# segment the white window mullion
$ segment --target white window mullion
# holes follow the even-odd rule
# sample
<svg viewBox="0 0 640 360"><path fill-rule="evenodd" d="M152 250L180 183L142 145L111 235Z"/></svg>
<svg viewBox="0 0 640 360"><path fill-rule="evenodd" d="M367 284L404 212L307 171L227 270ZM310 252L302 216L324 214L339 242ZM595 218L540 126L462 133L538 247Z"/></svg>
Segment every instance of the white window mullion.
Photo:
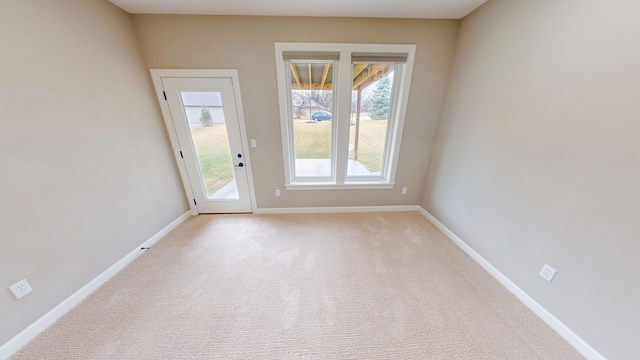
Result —
<svg viewBox="0 0 640 360"><path fill-rule="evenodd" d="M351 109L351 90L352 82L351 51L342 51L340 54L339 70L337 80L337 85L333 91L337 91L336 97L338 101L336 109L337 115L334 124L334 130L336 142L336 149L334 152L336 168L336 184L340 185L345 183L347 169L349 145L349 133Z"/></svg>
<svg viewBox="0 0 640 360"><path fill-rule="evenodd" d="M292 135L293 128L290 121L291 113L289 102L290 102L290 97L288 94L288 89L287 82L290 82L290 76L285 68L285 62L281 55L282 51L279 44L276 44L276 60L277 66L276 70L278 81L279 104L281 117L281 132L285 178L285 185L290 185L295 171L295 164L293 152Z"/></svg>
<svg viewBox="0 0 640 360"><path fill-rule="evenodd" d="M406 109L408 101L415 51L415 46L408 54L406 65L399 69L398 74L398 85L394 91L394 113L395 121L393 125L392 132L387 140L387 147L389 147L386 158L387 164L384 166L388 169L386 175L388 183L395 183L395 179L400 149L400 145L403 133L404 121L406 114Z"/></svg>

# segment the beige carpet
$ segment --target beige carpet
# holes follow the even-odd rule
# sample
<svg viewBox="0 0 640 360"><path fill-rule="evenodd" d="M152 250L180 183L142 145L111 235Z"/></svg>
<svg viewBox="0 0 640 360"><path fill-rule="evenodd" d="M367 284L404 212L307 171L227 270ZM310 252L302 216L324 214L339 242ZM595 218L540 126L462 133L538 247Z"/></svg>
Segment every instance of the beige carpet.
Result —
<svg viewBox="0 0 640 360"><path fill-rule="evenodd" d="M579 354L417 212L392 213L268 215L202 215L190 219L168 235L16 355L15 359L424 359L581 359Z"/></svg>

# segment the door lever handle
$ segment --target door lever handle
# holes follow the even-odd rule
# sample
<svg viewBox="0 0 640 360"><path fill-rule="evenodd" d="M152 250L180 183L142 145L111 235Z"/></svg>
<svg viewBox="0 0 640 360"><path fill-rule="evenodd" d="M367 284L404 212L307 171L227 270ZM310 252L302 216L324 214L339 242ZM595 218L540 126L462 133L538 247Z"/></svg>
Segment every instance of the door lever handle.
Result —
<svg viewBox="0 0 640 360"><path fill-rule="evenodd" d="M236 167L240 167L240 168L244 167L244 165L241 161L238 165L233 165Z"/></svg>

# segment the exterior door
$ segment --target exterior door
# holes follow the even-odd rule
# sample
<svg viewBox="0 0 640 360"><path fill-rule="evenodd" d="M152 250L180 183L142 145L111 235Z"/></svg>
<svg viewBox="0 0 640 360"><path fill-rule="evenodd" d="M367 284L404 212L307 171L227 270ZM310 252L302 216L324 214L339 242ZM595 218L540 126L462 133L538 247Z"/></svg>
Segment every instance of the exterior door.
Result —
<svg viewBox="0 0 640 360"><path fill-rule="evenodd" d="M234 86L234 77L184 77L170 76L171 69L152 71L159 94L160 101L166 101L165 119L169 132L173 133L172 140L181 169L185 189L190 199L192 210L198 213L219 213L252 212L252 193L250 183L248 154L243 136L242 112Z"/></svg>

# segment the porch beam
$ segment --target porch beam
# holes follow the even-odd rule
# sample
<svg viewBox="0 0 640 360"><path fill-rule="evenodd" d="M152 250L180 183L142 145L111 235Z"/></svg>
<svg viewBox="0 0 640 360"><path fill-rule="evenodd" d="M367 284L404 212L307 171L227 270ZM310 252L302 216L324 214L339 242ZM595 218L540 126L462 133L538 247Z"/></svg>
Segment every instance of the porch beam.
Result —
<svg viewBox="0 0 640 360"><path fill-rule="evenodd" d="M321 80L320 89L321 89L324 87L327 75L330 68L331 64L325 64L324 67L322 76Z"/></svg>
<svg viewBox="0 0 640 360"><path fill-rule="evenodd" d="M291 69L294 76L298 89L302 89L299 74L297 68L295 64L290 64ZM293 86L292 87L293 89Z"/></svg>

